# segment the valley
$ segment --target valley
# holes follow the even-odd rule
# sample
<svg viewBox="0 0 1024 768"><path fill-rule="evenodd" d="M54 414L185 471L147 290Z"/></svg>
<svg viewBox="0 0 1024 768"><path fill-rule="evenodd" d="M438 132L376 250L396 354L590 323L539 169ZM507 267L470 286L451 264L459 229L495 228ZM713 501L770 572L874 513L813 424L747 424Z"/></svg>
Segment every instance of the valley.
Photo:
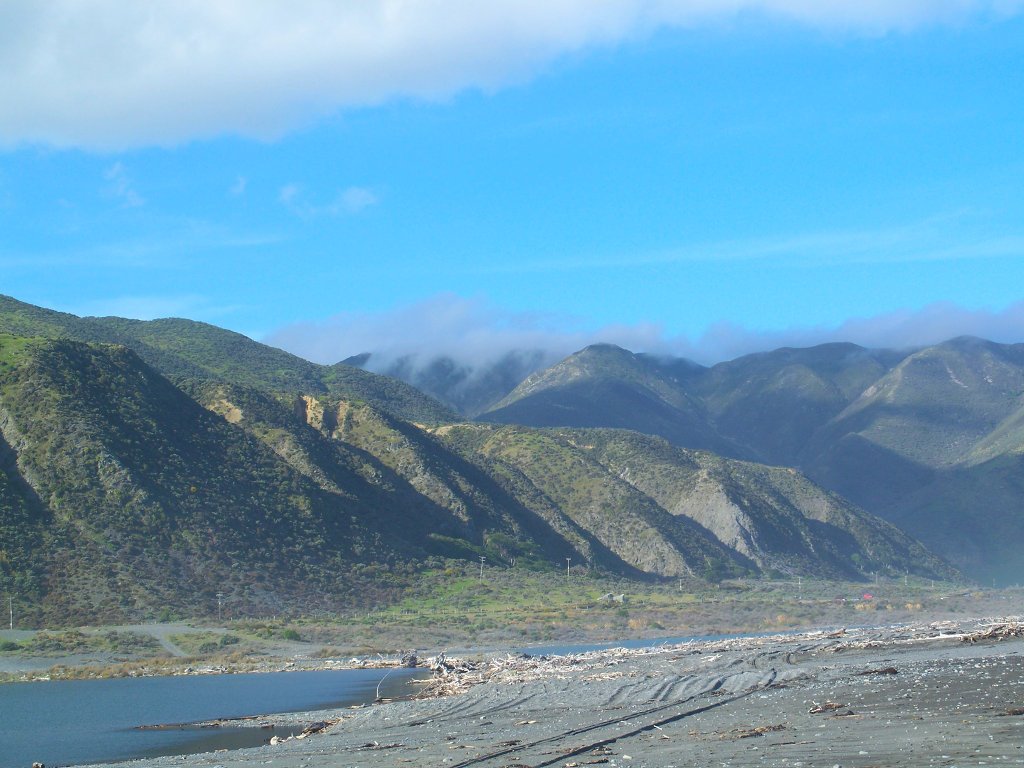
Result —
<svg viewBox="0 0 1024 768"><path fill-rule="evenodd" d="M345 364L317 365L219 328L183 320L138 321L75 317L0 298L0 587L21 602L24 626L108 624L208 615L221 596L246 615L333 613L399 603L423 576L483 560L495 568L555 574L566 560L599 576L652 585L688 578L709 581L799 579L867 583L879 578L1016 583L1024 525L1018 512L1024 355L1018 348L965 338L904 354L838 344L753 355L709 368L598 344L527 376L508 393L510 363L489 377L492 402L474 421L400 380Z"/></svg>

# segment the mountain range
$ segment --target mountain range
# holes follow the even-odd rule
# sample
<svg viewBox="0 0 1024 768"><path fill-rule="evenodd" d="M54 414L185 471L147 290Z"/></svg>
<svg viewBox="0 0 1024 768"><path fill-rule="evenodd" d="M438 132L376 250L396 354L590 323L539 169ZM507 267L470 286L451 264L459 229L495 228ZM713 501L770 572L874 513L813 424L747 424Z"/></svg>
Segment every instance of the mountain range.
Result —
<svg viewBox="0 0 1024 768"><path fill-rule="evenodd" d="M565 561L632 578L798 575L861 580L880 573L959 579L950 561L974 578L989 578L991 553L1010 553L1021 532L1013 514L1022 416L1013 411L1017 349L966 339L910 353L868 351L849 345L772 352L709 368L598 345L513 383L510 371L530 368L529 356L505 367L474 393L475 420L395 377L370 373L352 364L318 365L215 326L178 319L149 321L76 317L0 296L0 589L17 595L27 621L106 621L210 613L219 591L241 612L324 610L385 600L420 568L482 557L498 567L550 568ZM879 482L839 471L852 461L878 472ZM963 509L977 493L989 494L991 506ZM948 412L936 398L957 394ZM446 379L465 393L465 376Z"/></svg>
<svg viewBox="0 0 1024 768"><path fill-rule="evenodd" d="M870 512L887 519L975 578L1016 583L1024 563L1024 495L1024 345L995 343L975 338L958 338L936 345L909 351L869 350L850 344L830 344L804 349L781 349L704 367L685 360L657 358L606 345L591 346L529 377L478 417L482 420L535 426L616 427L659 435L676 445L711 450L725 456L792 468Z"/></svg>

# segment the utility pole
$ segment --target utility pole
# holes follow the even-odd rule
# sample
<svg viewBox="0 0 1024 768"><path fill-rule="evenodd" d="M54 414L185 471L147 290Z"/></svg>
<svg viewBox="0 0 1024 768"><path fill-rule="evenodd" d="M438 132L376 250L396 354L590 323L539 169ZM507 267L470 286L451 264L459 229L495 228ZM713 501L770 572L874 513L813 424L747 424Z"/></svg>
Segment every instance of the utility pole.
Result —
<svg viewBox="0 0 1024 768"><path fill-rule="evenodd" d="M480 581L483 581L483 573L484 563L486 559L483 555L479 557L480 563L480 570L479 577Z"/></svg>
<svg viewBox="0 0 1024 768"><path fill-rule="evenodd" d="M566 571L567 580L567 584L569 583L570 575L570 565L571 557L566 557L567 568Z"/></svg>
<svg viewBox="0 0 1024 768"><path fill-rule="evenodd" d="M798 600L802 600L802 576L798 576Z"/></svg>
<svg viewBox="0 0 1024 768"><path fill-rule="evenodd" d="M10 625L10 629L12 630L14 629L13 622L13 596L9 594L9 603Z"/></svg>
<svg viewBox="0 0 1024 768"><path fill-rule="evenodd" d="M222 623L222 600L224 596L222 592L217 592L216 594L218 606L218 623Z"/></svg>

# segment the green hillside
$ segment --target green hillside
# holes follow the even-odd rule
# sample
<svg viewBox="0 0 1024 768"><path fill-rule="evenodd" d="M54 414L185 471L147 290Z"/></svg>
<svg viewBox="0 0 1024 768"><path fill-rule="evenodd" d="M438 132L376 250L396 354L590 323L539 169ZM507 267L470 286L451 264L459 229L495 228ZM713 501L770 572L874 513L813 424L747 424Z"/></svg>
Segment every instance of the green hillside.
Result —
<svg viewBox="0 0 1024 768"><path fill-rule="evenodd" d="M707 575L709 569L720 574L750 572L842 578L865 578L874 573L914 573L933 578L955 578L953 569L896 528L824 490L791 469L754 464L676 447L659 438L621 430L543 429L459 425L443 428L444 437L462 450L520 470L532 484L618 556L640 570L667 575L678 573L681 561L687 572ZM670 560L663 555L666 548L675 553Z"/></svg>
<svg viewBox="0 0 1024 768"><path fill-rule="evenodd" d="M652 499L624 481L610 474L605 467L591 458L574 439L557 430L540 430L511 427L467 426L445 429L445 439L492 461L513 467L580 527L591 532L610 552L639 571L664 576L675 576L702 572L709 560L720 563L727 572L742 572L748 564L690 520L670 515Z"/></svg>
<svg viewBox="0 0 1024 768"><path fill-rule="evenodd" d="M456 418L448 408L404 382L345 365L321 366L275 348L254 341L242 335L204 323L180 319L142 321L119 318L82 318L37 307L0 295L0 333L49 338L65 338L88 342L114 343L129 347L144 361L169 378L204 378L276 392L324 394L369 402L402 418L423 423L442 423Z"/></svg>
<svg viewBox="0 0 1024 768"><path fill-rule="evenodd" d="M188 613L202 612L217 591L230 594L237 604L269 607L287 600L340 600L350 589L344 578L353 563L392 558L419 550L408 541L388 536L359 498L326 492L281 461L269 448L196 403L124 348L58 340L36 343L0 380L0 407L5 459L4 525L19 528L17 516L35 521L9 559L8 588L16 590L18 579L33 578L39 567L26 574L25 562L46 563L46 595L40 610L47 617L113 620L151 614L158 605Z"/></svg>
<svg viewBox="0 0 1024 768"><path fill-rule="evenodd" d="M552 569L566 562L633 579L798 575L848 579L906 571L933 578L956 578L954 571L895 529L787 469L743 462L674 446L663 439L624 430L458 423L450 411L407 384L346 365L318 366L212 326L180 320L142 322L112 318L78 318L0 298L0 565L0 591L17 597L25 623L120 622L210 613L220 592L237 614L302 613L386 602L426 567L482 557L498 568ZM741 395L705 404L700 384L708 369L600 345L584 351L556 371L527 380L507 407L544 405L537 395L563 396L591 422L654 428L665 418L669 433L733 445L734 436L715 438L715 413L740 412ZM1006 500L1014 495L1014 473L975 451L976 475L999 476ZM818 363L815 375L837 391L855 390L856 375ZM1017 423L1010 416L1001 420L985 450L1012 442ZM910 525L920 518L919 505L900 508Z"/></svg>
<svg viewBox="0 0 1024 768"><path fill-rule="evenodd" d="M814 438L817 445L833 443L837 435L854 434L909 461L932 468L948 467L961 462L1007 418L1021 407L1024 394L1024 345L1001 345L965 337L921 350L908 356L889 372L866 388Z"/></svg>
<svg viewBox="0 0 1024 768"><path fill-rule="evenodd" d="M983 583L1019 584L1024 570L1024 551L1021 546L1024 536L1024 459L1019 450L979 464L958 467L937 474L932 482L896 499L887 512L893 521L905 529L918 531L920 540L933 551L949 553L948 558L964 572L969 573Z"/></svg>

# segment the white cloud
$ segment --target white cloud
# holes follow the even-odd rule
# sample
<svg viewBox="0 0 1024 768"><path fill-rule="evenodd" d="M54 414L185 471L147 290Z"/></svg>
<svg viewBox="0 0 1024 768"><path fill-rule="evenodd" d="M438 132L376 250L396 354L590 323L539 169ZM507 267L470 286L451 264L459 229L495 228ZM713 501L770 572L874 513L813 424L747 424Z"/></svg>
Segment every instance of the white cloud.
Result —
<svg viewBox="0 0 1024 768"><path fill-rule="evenodd" d="M248 179L243 176L238 176L234 184L229 188L229 195L233 197L238 197L242 196L246 193L248 185Z"/></svg>
<svg viewBox="0 0 1024 768"><path fill-rule="evenodd" d="M125 168L121 162L116 162L103 173L107 184L104 189L105 194L120 201L123 207L139 207L144 205L145 201L135 188Z"/></svg>
<svg viewBox="0 0 1024 768"><path fill-rule="evenodd" d="M331 363L362 352L373 352L372 367L382 370L398 358L409 357L422 366L439 356L448 356L472 369L498 361L510 351L540 351L547 365L592 343L612 343L637 352L685 357L706 364L781 347L807 347L829 342L846 341L872 348L903 349L937 343L962 335L972 335L1003 343L1024 342L1024 300L1000 310L967 309L951 303L936 303L917 310L901 310L871 317L850 319L836 327L801 327L762 332L727 323L713 325L698 337L668 335L663 326L654 323L586 328L577 318L507 311L480 300L443 294L415 304L379 313L344 313L321 322L297 323L274 332L263 340L316 362Z"/></svg>
<svg viewBox="0 0 1024 768"><path fill-rule="evenodd" d="M284 205L289 207L293 205L295 200L297 199L301 192L301 187L294 183L290 183L283 186L279 191L278 200Z"/></svg>
<svg viewBox="0 0 1024 768"><path fill-rule="evenodd" d="M530 77L558 56L596 46L609 46L649 34L657 28L727 23L739 16L765 16L819 28L865 34L907 31L928 24L954 24L1019 14L1024 0L601 0L295 0L283 3L266 0L55 0L12 0L0 4L0 145L27 142L106 149L175 143L227 133L269 138L337 109L377 104L395 97L442 99L467 88L494 89Z"/></svg>
<svg viewBox="0 0 1024 768"><path fill-rule="evenodd" d="M374 352L374 362L378 367L402 357L412 356L426 363L438 356L448 356L471 365L496 361L512 350L542 350L557 358L596 341L606 341L634 348L645 348L663 345L661 329L657 326L609 327L595 331L580 328L579 321L562 315L514 312L501 309L481 299L467 299L451 294L441 294L421 302L387 311L370 313L343 313L321 322L307 322L290 325L269 335L265 341L315 361L330 363L367 351Z"/></svg>
<svg viewBox="0 0 1024 768"><path fill-rule="evenodd" d="M340 209L353 214L358 213L371 206L375 205L379 202L379 198L372 190L362 187L349 187L341 193L333 205Z"/></svg>
<svg viewBox="0 0 1024 768"><path fill-rule="evenodd" d="M951 302L937 302L916 310L904 309L863 318L852 318L835 327L801 327L769 331L751 331L735 324L725 322L714 324L690 346L692 358L705 362L715 362L734 358L746 354L786 347L808 347L831 342L851 342L868 348L907 349L935 344L960 336L975 336L1001 343L1024 343L1024 302L1016 302L1001 310L968 309Z"/></svg>
<svg viewBox="0 0 1024 768"><path fill-rule="evenodd" d="M353 186L342 191L332 200L325 204L317 204L310 199L301 185L290 183L283 186L279 191L278 200L293 213L303 218L334 217L345 215L356 215L369 207L379 203L379 197L369 188Z"/></svg>

